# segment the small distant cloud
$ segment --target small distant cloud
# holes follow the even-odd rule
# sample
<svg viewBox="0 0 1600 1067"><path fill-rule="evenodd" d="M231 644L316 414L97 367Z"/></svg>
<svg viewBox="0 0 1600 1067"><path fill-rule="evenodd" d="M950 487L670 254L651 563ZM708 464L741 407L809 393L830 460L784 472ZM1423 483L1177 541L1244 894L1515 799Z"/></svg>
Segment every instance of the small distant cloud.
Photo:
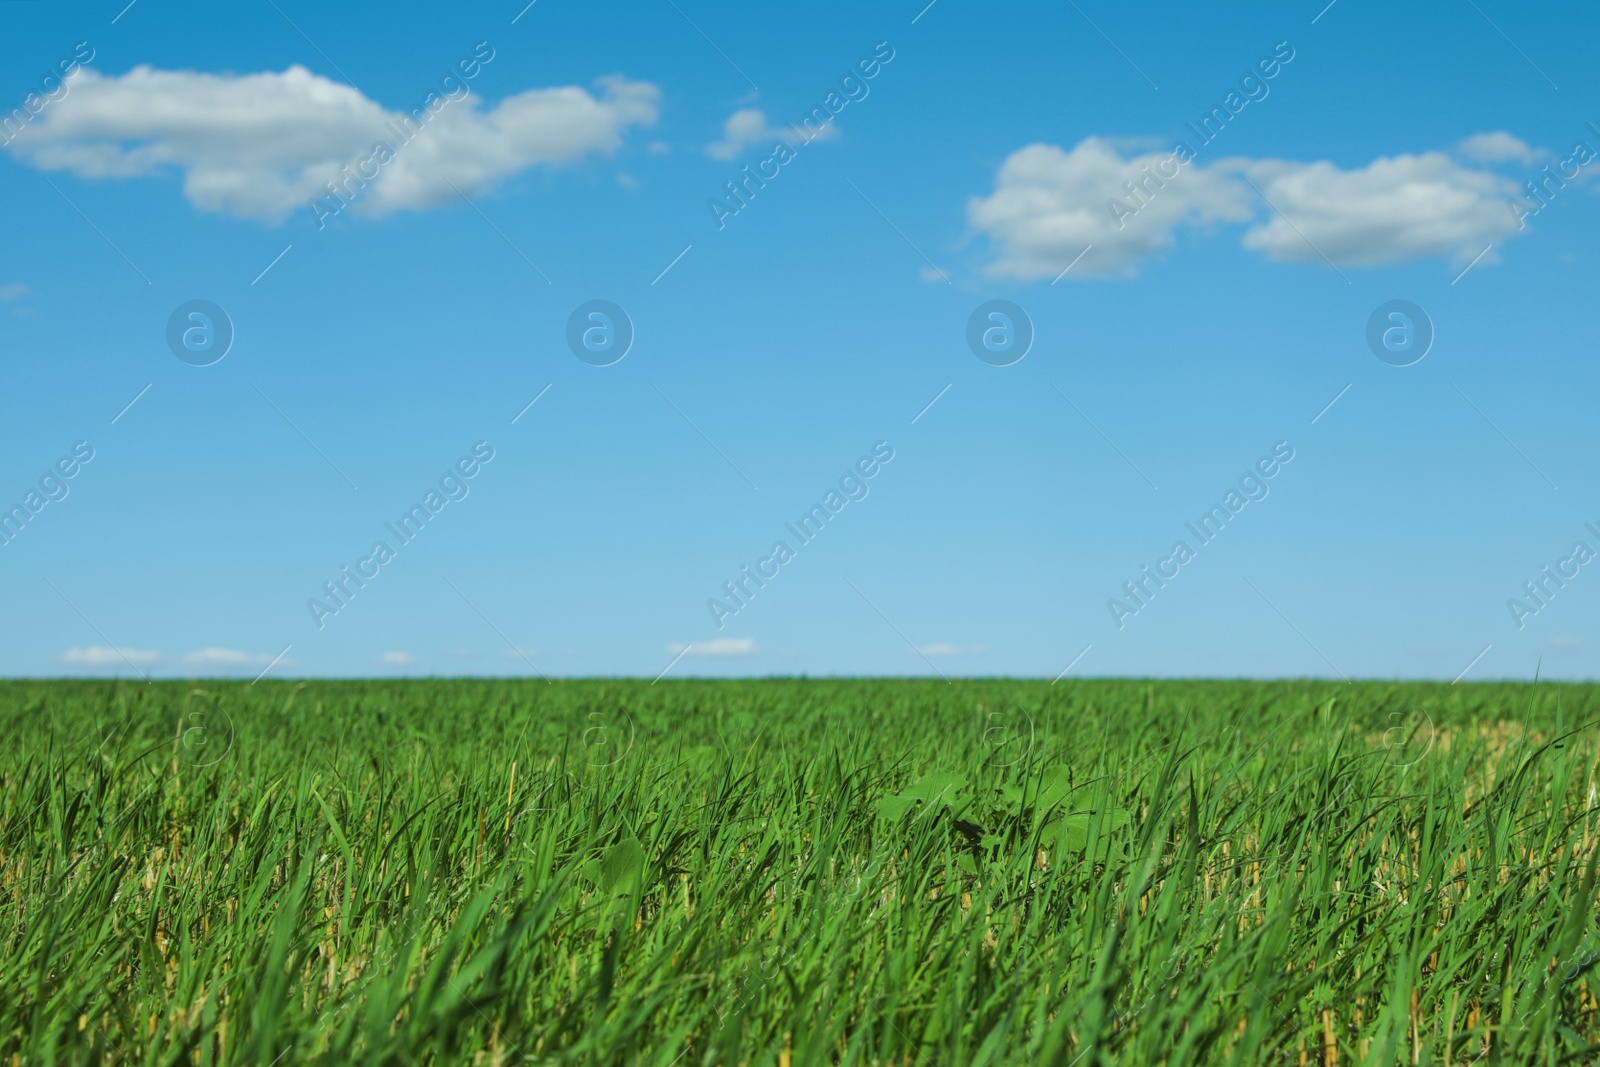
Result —
<svg viewBox="0 0 1600 1067"><path fill-rule="evenodd" d="M947 643L937 643L919 647L917 651L924 656L933 657L937 656L944 657L987 653L990 649L985 645L976 645L965 648Z"/></svg>
<svg viewBox="0 0 1600 1067"><path fill-rule="evenodd" d="M265 654L253 654L238 650L219 648L207 648L187 653L184 658L184 663L191 666L206 666L231 667L260 666L272 662L273 657ZM279 660L280 665L287 661Z"/></svg>
<svg viewBox="0 0 1600 1067"><path fill-rule="evenodd" d="M1461 154L1480 162L1515 162L1530 163L1535 159L1536 153L1526 142L1504 131L1476 133L1461 142L1456 148Z"/></svg>
<svg viewBox="0 0 1600 1067"><path fill-rule="evenodd" d="M686 645L674 643L668 646L668 653L675 656L681 654L695 656L741 656L754 654L759 650L753 638L720 638Z"/></svg>
<svg viewBox="0 0 1600 1067"><path fill-rule="evenodd" d="M734 159L748 147L771 140L774 135L767 125L765 114L761 109L748 108L735 111L724 124L723 139L707 146L706 154L712 158L725 161Z"/></svg>
<svg viewBox="0 0 1600 1067"><path fill-rule="evenodd" d="M536 657L540 654L538 649L534 648L525 648L521 649L508 649L505 654L506 658L517 660L524 660Z"/></svg>
<svg viewBox="0 0 1600 1067"><path fill-rule="evenodd" d="M15 305L30 295L31 291L27 285L19 283L0 285L0 304ZM11 312L15 318L32 318L35 314L34 309L24 306L11 306Z"/></svg>
<svg viewBox="0 0 1600 1067"><path fill-rule="evenodd" d="M75 647L70 649L60 657L59 662L66 665L85 666L106 666L151 664L160 660L160 653L152 650L142 650L101 646L89 646L81 648Z"/></svg>
<svg viewBox="0 0 1600 1067"><path fill-rule="evenodd" d="M647 147L647 151L653 154L667 154L671 152L672 148L668 143L661 141L653 141Z"/></svg>
<svg viewBox="0 0 1600 1067"><path fill-rule="evenodd" d="M375 658L373 662L378 665L387 666L406 666L414 664L417 660L411 655L403 651L387 651Z"/></svg>
<svg viewBox="0 0 1600 1067"><path fill-rule="evenodd" d="M722 140L707 145L706 154L713 159L731 161L753 146L768 148L780 141L790 145L818 140L830 140L838 136L838 128L831 123L821 127L817 132L802 136L792 127L780 129L769 126L764 111L754 108L744 108L734 112L725 122Z"/></svg>
<svg viewBox="0 0 1600 1067"><path fill-rule="evenodd" d="M1565 649L1574 649L1582 646L1584 642L1580 638L1569 636L1559 636L1551 639L1550 644L1555 647Z"/></svg>

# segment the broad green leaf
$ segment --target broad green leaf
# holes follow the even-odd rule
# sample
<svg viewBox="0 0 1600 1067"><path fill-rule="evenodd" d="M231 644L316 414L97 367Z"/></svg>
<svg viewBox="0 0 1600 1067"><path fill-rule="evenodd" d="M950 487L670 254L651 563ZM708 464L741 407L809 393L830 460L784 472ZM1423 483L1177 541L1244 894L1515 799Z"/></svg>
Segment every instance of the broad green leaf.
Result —
<svg viewBox="0 0 1600 1067"><path fill-rule="evenodd" d="M935 772L920 779L905 790L904 796L930 803L937 802L953 804L966 786L966 778L951 772Z"/></svg>
<svg viewBox="0 0 1600 1067"><path fill-rule="evenodd" d="M1126 859L1115 832L1130 822L1128 812L1109 808L1102 812L1078 811L1055 820L1048 824L1065 850L1071 852L1092 851L1097 858L1108 853L1112 858Z"/></svg>
<svg viewBox="0 0 1600 1067"><path fill-rule="evenodd" d="M918 805L942 805L952 807L959 806L964 798L963 794L967 783L965 777L949 772L935 772L925 776L909 786L901 794L885 796L878 801L878 814L889 821L897 821Z"/></svg>
<svg viewBox="0 0 1600 1067"><path fill-rule="evenodd" d="M916 798L905 796L891 795L880 798L878 802L878 814L883 818L892 822L897 821L903 817L919 803Z"/></svg>
<svg viewBox="0 0 1600 1067"><path fill-rule="evenodd" d="M606 892L627 893L633 890L642 873L646 855L641 844L634 837L625 837L607 848L602 858L599 882L601 889Z"/></svg>
<svg viewBox="0 0 1600 1067"><path fill-rule="evenodd" d="M1071 782L1070 769L1064 766L1055 766L1046 769L1042 772L1033 804L1035 810L1043 812L1061 805L1074 791Z"/></svg>

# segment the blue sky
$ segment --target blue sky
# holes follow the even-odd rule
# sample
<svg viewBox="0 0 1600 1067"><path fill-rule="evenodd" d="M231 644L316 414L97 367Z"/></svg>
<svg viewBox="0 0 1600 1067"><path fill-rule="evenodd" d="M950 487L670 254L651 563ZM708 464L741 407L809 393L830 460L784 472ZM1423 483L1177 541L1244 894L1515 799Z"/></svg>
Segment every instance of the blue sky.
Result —
<svg viewBox="0 0 1600 1067"><path fill-rule="evenodd" d="M12 115L0 161L8 239L0 245L0 507L19 507L0 553L0 675L524 675L1013 674L1579 678L1600 674L1600 573L1576 547L1600 552L1593 341L1600 90L1590 52L1598 16L1574 2L1527 11L1501 2L1193 6L816 4L797 14L708 2L465 4L397 12L269 0L228 9L155 0L106 4L0 1L0 112ZM1422 307L1435 336L1421 361L1395 367L1368 348L1368 318L1392 299ZM968 348L968 318L993 299L1020 306L1034 335L1024 359L999 367ZM573 311L597 299L622 308L634 335L625 357L579 359L566 340ZM168 319L195 299L220 307L234 334L226 356L177 358ZM828 519L809 543L787 529L816 504ZM1227 520L1207 544L1187 528L1216 505ZM338 601L324 591L348 566L370 576ZM408 543L390 529L417 504L427 520Z"/></svg>

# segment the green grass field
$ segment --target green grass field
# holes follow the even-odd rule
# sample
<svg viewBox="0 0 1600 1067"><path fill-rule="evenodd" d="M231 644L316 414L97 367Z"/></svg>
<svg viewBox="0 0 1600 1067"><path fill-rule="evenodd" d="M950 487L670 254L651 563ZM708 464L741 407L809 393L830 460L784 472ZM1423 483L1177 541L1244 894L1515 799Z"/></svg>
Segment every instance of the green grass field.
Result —
<svg viewBox="0 0 1600 1067"><path fill-rule="evenodd" d="M0 1064L781 1064L1600 1063L1600 931L1595 924L1599 686L937 681L540 682L478 680L394 683L0 683Z"/></svg>

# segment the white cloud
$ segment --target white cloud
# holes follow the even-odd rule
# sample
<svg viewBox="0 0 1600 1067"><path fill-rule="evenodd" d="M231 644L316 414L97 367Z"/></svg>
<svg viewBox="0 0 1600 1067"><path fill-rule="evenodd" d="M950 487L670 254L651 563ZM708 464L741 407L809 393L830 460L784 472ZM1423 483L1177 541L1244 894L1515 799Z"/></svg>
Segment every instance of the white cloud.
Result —
<svg viewBox="0 0 1600 1067"><path fill-rule="evenodd" d="M706 146L706 155L719 160L732 160L748 147L771 140L773 136L767 125L764 112L754 108L735 111L726 121L722 140Z"/></svg>
<svg viewBox="0 0 1600 1067"><path fill-rule="evenodd" d="M689 645L674 644L668 645L668 652L672 655L686 654L692 656L738 656L754 654L759 651L753 638L718 638L708 641L693 643Z"/></svg>
<svg viewBox="0 0 1600 1067"><path fill-rule="evenodd" d="M89 646L82 648L71 648L61 656L59 662L68 665L93 666L122 666L154 663L160 659L159 652L126 648L121 649L103 646Z"/></svg>
<svg viewBox="0 0 1600 1067"><path fill-rule="evenodd" d="M539 650L535 648L526 648L524 649L508 649L505 654L506 658L522 661L539 656Z"/></svg>
<svg viewBox="0 0 1600 1067"><path fill-rule="evenodd" d="M30 290L27 285L19 283L0 285L0 303L13 303L24 298L30 294Z"/></svg>
<svg viewBox="0 0 1600 1067"><path fill-rule="evenodd" d="M747 149L757 145L767 150L780 141L793 146L819 140L830 140L838 137L838 128L832 123L823 126L816 132L802 136L792 127L779 129L769 126L763 110L752 108L736 110L725 123L722 139L707 146L706 153L710 158L726 161L735 159Z"/></svg>
<svg viewBox="0 0 1600 1067"><path fill-rule="evenodd" d="M387 651L375 658L373 662L378 665L387 666L406 666L414 664L416 661L414 657L403 651Z"/></svg>
<svg viewBox="0 0 1600 1067"><path fill-rule="evenodd" d="M916 648L917 652L926 657L946 657L970 654L978 654L987 653L990 649L985 645L977 645L966 648L946 643L936 643Z"/></svg>
<svg viewBox="0 0 1600 1067"><path fill-rule="evenodd" d="M393 148L395 157L355 199L355 210L375 216L436 206L457 197L451 183L468 194L534 166L570 163L588 155L613 153L630 125L652 125L658 116L659 89L617 76L599 79L595 93L575 85L526 90L487 108L475 94L444 105L408 143L397 132L406 112L388 110L355 89L293 66L284 71L239 75L157 70L143 65L114 78L86 68L75 80L73 93L44 112L9 148L22 160L43 170L65 170L87 179L129 178L181 171L187 196L199 209L277 221L325 191L322 184L339 178L342 167L368 157L380 140Z"/></svg>
<svg viewBox="0 0 1600 1067"><path fill-rule="evenodd" d="M1524 163L1532 163L1536 154L1532 148L1523 141L1504 131L1477 133L1461 141L1456 150L1468 158L1487 163L1514 161Z"/></svg>
<svg viewBox="0 0 1600 1067"><path fill-rule="evenodd" d="M185 664L192 666L239 667L252 666L260 666L272 662L273 657L265 654L252 654L237 650L218 648L207 648L187 653L184 658ZM287 665L289 661L279 660L279 665Z"/></svg>
<svg viewBox="0 0 1600 1067"><path fill-rule="evenodd" d="M1368 266L1412 259L1450 256L1471 259L1487 245L1515 234L1521 227L1507 202L1520 191L1515 181L1490 172L1463 167L1441 152L1380 158L1363 168L1345 171L1328 162L1305 164L1276 161L1245 162L1238 168L1256 182L1278 213L1246 232L1242 244L1276 261L1321 261L1324 255L1339 266Z"/></svg>
<svg viewBox="0 0 1600 1067"><path fill-rule="evenodd" d="M1248 188L1231 178L1187 164L1133 217L1119 217L1107 204L1113 197L1127 199L1123 183L1143 178L1142 167L1156 173L1171 153L1163 151L1123 158L1110 142L1090 136L1068 152L1054 145L1033 144L1014 153L1002 164L992 195L968 201L968 221L998 244L1001 256L987 270L991 275L1032 280L1055 277L1091 245L1091 250L1072 268L1072 278L1130 272L1134 264L1171 248L1179 224L1199 225L1222 221L1247 221L1253 216Z"/></svg>
<svg viewBox="0 0 1600 1067"><path fill-rule="evenodd" d="M1016 151L1001 166L993 193L968 202L969 223L992 240L998 252L987 273L1028 280L1054 278L1088 247L1071 278L1133 273L1136 264L1171 249L1178 227L1211 227L1224 223L1252 223L1242 237L1243 246L1276 261L1322 262L1324 257L1343 268L1433 257L1469 258L1519 231L1507 201L1519 191L1512 179L1461 164L1438 152L1380 158L1361 168L1344 170L1329 162L1225 159L1208 166L1196 161L1180 166L1167 150L1124 157L1113 142L1091 136L1069 151L1038 143ZM1481 150L1511 151L1509 135L1483 135ZM1250 184L1258 186L1272 206L1262 202Z"/></svg>
<svg viewBox="0 0 1600 1067"><path fill-rule="evenodd" d="M1558 636L1550 639L1550 644L1555 647L1565 649L1571 649L1580 647L1584 644L1581 639L1570 636Z"/></svg>

